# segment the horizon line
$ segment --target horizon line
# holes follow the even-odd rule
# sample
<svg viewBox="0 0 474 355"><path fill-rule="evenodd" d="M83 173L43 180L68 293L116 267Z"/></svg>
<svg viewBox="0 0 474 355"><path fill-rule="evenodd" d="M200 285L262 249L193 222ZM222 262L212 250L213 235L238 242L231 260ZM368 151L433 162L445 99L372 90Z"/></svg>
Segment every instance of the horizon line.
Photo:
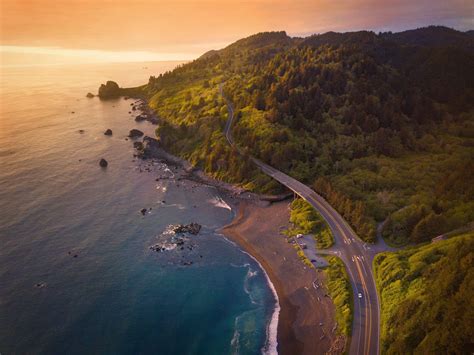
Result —
<svg viewBox="0 0 474 355"><path fill-rule="evenodd" d="M183 62L195 60L208 51L213 50L219 50L224 48L238 40L230 40L228 41L202 44L202 50L199 52L181 52L177 51L173 52L166 51L162 52L158 52L151 50L115 50L84 48L72 48L48 45L44 46L32 45L9 45L0 44L0 67L44 66L71 64L67 62L47 63L25 64L4 64L4 55L38 55L51 56L59 58L77 59L76 64L113 63L129 63L172 62ZM269 32L275 32L284 31L289 37L296 38L305 38L330 32L345 33L365 31L377 34L387 32L397 33L431 27L442 27L463 33L466 33L473 30L467 30L463 31L455 28L444 25L430 25L397 31L366 29L355 29L344 31L337 30L318 32L289 33L285 30L260 31L254 34ZM194 47L201 47L198 43ZM248 38L245 36L240 39Z"/></svg>

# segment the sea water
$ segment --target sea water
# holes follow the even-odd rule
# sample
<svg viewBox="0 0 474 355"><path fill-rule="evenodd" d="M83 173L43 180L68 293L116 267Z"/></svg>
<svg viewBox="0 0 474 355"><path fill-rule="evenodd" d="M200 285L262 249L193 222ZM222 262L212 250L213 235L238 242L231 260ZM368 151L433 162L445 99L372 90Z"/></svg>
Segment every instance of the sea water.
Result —
<svg viewBox="0 0 474 355"><path fill-rule="evenodd" d="M96 92L99 84L114 79L123 87L147 83L148 77L174 68L178 63L162 62L158 63L94 64L1 68L0 129L0 354L257 354L269 348L269 325L275 310L275 297L263 271L253 259L215 231L232 220L232 212L215 189L172 178L177 171L163 164L148 165L134 158L132 142L126 139L129 129L137 128L152 136L155 127L147 122L136 123L129 112L131 100L120 99L107 101L85 98L87 92ZM202 233L191 237L193 249L158 253L150 249L173 224L191 222L203 225ZM106 169L99 168L98 161L103 157L110 163ZM109 127L114 134L110 137L102 134ZM144 208L148 209L145 216L139 211Z"/></svg>

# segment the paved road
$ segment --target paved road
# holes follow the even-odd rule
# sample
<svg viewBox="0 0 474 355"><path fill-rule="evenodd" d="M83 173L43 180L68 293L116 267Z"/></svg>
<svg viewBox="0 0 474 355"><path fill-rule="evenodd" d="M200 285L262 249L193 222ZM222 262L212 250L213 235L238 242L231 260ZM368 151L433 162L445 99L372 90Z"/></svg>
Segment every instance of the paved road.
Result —
<svg viewBox="0 0 474 355"><path fill-rule="evenodd" d="M263 162L253 157L253 162L265 173L284 185L311 204L323 217L327 222L335 238L335 245L326 252L339 256L344 263L348 272L353 291L354 309L354 317L352 329L352 336L349 353L358 355L365 354L379 354L379 326L380 320L378 296L372 271L372 262L376 253L390 249L380 241L376 244L367 244L357 237L354 231L342 217L328 202L309 187ZM226 101L228 108L229 118L225 127L225 134L229 144L236 148L231 133L231 129L234 119L234 109L232 104L222 95ZM220 90L222 94L222 86Z"/></svg>

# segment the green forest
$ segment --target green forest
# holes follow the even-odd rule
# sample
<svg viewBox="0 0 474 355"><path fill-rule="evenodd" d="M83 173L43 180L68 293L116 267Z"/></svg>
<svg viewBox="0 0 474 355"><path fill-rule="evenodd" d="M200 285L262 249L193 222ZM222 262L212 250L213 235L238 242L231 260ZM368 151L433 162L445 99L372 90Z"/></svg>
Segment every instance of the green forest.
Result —
<svg viewBox="0 0 474 355"><path fill-rule="evenodd" d="M474 233L471 232L442 241L393 253L385 253L377 255L374 261L375 275L378 288L381 292L381 352L385 354L460 354L471 353L474 349L474 330L472 326L474 319L473 297L474 281Z"/></svg>
<svg viewBox="0 0 474 355"><path fill-rule="evenodd" d="M215 178L238 184L250 190L267 193L281 192L282 186L255 169L248 156L252 155L310 185L323 196L349 221L360 237L367 241L375 241L378 224L383 222L382 234L390 244L398 246L426 241L438 235L462 226L474 219L474 95L474 49L472 33L463 33L443 27L430 27L399 33L375 33L366 31L347 33L329 33L302 38L291 38L284 32L261 33L238 41L223 49L206 53L198 59L157 77L150 77L148 84L138 88L125 89L124 93L145 96L161 120L156 132L163 145L173 153L187 159ZM222 131L228 116L227 107L219 91L221 84L225 95L234 104L236 120L232 133L242 155L228 145Z"/></svg>

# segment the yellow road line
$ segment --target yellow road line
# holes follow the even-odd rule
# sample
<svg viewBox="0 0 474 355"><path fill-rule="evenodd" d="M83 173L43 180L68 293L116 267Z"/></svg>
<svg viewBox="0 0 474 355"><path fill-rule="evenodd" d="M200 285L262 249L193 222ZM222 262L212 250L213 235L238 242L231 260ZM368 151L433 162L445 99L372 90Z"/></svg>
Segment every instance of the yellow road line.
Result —
<svg viewBox="0 0 474 355"><path fill-rule="evenodd" d="M369 304L370 299L366 284L365 279L358 263L358 259L354 257L354 262L356 265L361 281L363 288L363 290L366 295L366 304ZM371 322L371 309L372 308L368 307L369 315L368 319L366 319L364 328L365 332L364 341L364 350L367 350L366 354L369 354L369 351L367 343L368 339L367 338L367 332L370 339L371 333L370 331L368 333L367 330L368 326ZM336 220L334 221L337 229L342 235L344 239L348 239L344 231L340 227ZM315 203L320 207L326 211L329 215L334 218L330 212L318 201L314 199ZM367 310L365 313L367 317ZM369 345L371 344L369 340ZM369 329L370 330L370 326Z"/></svg>
<svg viewBox="0 0 474 355"><path fill-rule="evenodd" d="M371 324L371 308L367 306L369 314L367 318L367 309L365 313L366 318L364 329L365 330L364 341L364 352L369 355L369 350L371 334L369 324ZM362 270L360 268L358 264L358 259L354 258L357 269L360 277L364 292L366 296L366 304L368 305L370 300L369 293L367 289L365 280L363 276ZM334 220L336 228L343 237L344 239L348 240L348 239L344 231L340 227L338 223ZM318 206L326 211L330 217L334 218L330 212L320 202L315 199L313 200ZM369 329L369 331L366 330ZM368 340L367 338L368 335Z"/></svg>
<svg viewBox="0 0 474 355"><path fill-rule="evenodd" d="M361 269L358 263L358 259L354 258L357 269L359 274L362 285L363 291L365 295L367 308L365 312L366 317L364 328L365 332L364 337L364 353L370 354L371 327L371 317L372 311L370 306L370 298L366 283ZM347 236L344 230L340 226L338 221L330 210L315 198L311 196L308 197L317 205L321 209L325 211L328 216L332 219L336 228L344 240L350 243L352 242ZM302 197L306 200L309 198Z"/></svg>
<svg viewBox="0 0 474 355"><path fill-rule="evenodd" d="M369 315L366 320L365 329L366 335L364 338L364 353L369 354L370 339L370 335L371 333L367 331L368 327L370 331L371 317L371 308L367 306L366 315L366 317L368 312ZM357 257L356 259L355 257L355 262L358 272L361 277L362 286L366 299L366 305L369 305L369 301L370 299L365 280L363 277L361 268L360 268ZM368 338L367 336L368 333Z"/></svg>

